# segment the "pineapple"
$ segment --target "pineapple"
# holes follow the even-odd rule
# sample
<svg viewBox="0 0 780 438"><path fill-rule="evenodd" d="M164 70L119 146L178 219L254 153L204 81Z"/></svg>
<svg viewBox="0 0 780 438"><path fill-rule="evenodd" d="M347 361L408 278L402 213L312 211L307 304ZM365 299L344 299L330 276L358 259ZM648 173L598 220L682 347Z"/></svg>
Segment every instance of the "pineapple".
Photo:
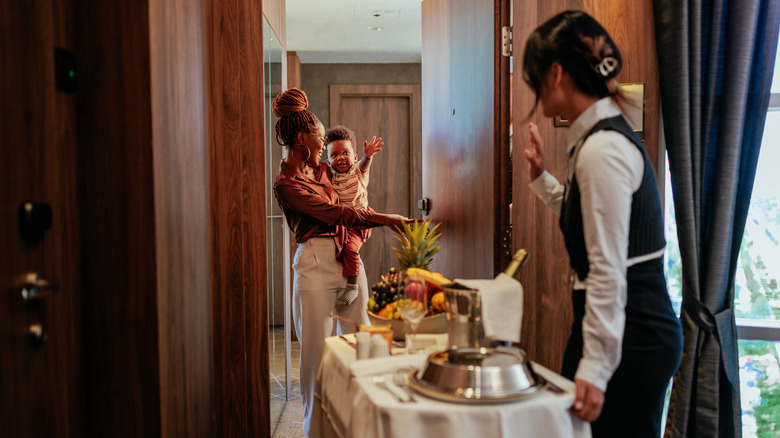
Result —
<svg viewBox="0 0 780 438"><path fill-rule="evenodd" d="M405 270L410 267L420 268L428 270L433 260L433 256L438 252L439 248L437 241L441 234L436 232L440 224L437 224L431 228L431 220L413 222L411 226L407 224L403 224L402 228L395 227L399 234L395 236L400 244L400 248L393 248L402 269Z"/></svg>

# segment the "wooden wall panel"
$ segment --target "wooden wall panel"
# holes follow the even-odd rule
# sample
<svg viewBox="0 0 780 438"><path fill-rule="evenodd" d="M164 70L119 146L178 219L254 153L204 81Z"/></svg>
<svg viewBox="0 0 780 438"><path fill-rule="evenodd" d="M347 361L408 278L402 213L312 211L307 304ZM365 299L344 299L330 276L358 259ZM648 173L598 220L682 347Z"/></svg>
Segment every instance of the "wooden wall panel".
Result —
<svg viewBox="0 0 780 438"><path fill-rule="evenodd" d="M285 0L262 0L262 13L266 18L279 40L284 49L286 46L286 11Z"/></svg>
<svg viewBox="0 0 780 438"><path fill-rule="evenodd" d="M86 436L157 436L161 427L157 348L157 327L155 224L152 161L152 127L150 93L148 2L106 2L98 0L74 1L78 84L77 99L78 163L78 196L83 283L84 347L84 374L88 380L85 412Z"/></svg>
<svg viewBox="0 0 780 438"><path fill-rule="evenodd" d="M251 0L212 0L206 5L206 65L210 66L206 79L206 106L208 146L207 176L209 181L209 217L211 229L211 271L214 365L216 436L265 436L270 429L268 341L267 276L265 259L266 233L265 216L263 119L264 85L262 39L263 19L259 3Z"/></svg>
<svg viewBox="0 0 780 438"><path fill-rule="evenodd" d="M151 0L149 7L149 26L154 137L155 218L157 231L159 351L162 425L159 435L167 437L188 436L214 436L214 423L212 354L222 353L212 348L211 329L210 239L207 138L205 99L204 21L202 1L197 6L188 1Z"/></svg>
<svg viewBox="0 0 780 438"><path fill-rule="evenodd" d="M644 117L645 131L644 145L653 164L657 166L659 162L659 84L657 55L655 39L652 1L648 0L633 2L618 6L595 0L585 0L583 8L601 22L608 31L620 49L624 60L624 67L617 79L622 83L645 83Z"/></svg>
<svg viewBox="0 0 780 438"><path fill-rule="evenodd" d="M595 0L553 0L545 2L525 2L514 0L514 63L515 80L513 84L514 153L513 158L514 179L513 186L513 244L514 248L525 247L530 252L531 257L519 277L525 288L524 317L521 343L531 358L554 370L560 370L565 343L568 338L572 321L568 257L558 224L558 217L548 210L527 188L529 182L527 166L522 150L528 147L526 118L534 105L534 93L522 80L522 55L528 35L539 25L557 13L567 9L582 9L594 16L609 32L622 52L625 66L618 79L624 83L645 82L645 146L653 162L658 163L658 76L651 0L645 0L629 3L600 2ZM566 157L562 146L566 128L554 128L552 119L546 119L538 112L529 119L539 125L540 132L545 142L546 166L553 175L561 178L564 172Z"/></svg>
<svg viewBox="0 0 780 438"><path fill-rule="evenodd" d="M292 88L301 88L301 66L299 58L296 51L287 52L287 89Z"/></svg>

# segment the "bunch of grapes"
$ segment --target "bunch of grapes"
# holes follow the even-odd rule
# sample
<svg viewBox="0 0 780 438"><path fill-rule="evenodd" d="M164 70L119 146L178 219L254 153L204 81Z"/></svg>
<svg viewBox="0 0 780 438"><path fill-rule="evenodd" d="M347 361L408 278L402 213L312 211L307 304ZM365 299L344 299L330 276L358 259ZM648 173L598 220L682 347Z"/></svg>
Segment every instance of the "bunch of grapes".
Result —
<svg viewBox="0 0 780 438"><path fill-rule="evenodd" d="M382 275L379 283L374 284L371 286L372 294L369 299L368 304L368 310L377 313L388 304L396 301L400 296L399 279L400 273L396 268L391 267L386 275Z"/></svg>

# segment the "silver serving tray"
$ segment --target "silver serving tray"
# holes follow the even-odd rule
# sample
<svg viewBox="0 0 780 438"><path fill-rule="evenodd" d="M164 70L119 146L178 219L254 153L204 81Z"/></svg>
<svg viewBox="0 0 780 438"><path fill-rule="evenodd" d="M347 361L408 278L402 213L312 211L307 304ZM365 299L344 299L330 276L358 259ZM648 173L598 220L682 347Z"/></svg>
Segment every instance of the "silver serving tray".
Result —
<svg viewBox="0 0 780 438"><path fill-rule="evenodd" d="M515 401L533 396L545 389L547 382L533 371L522 350L515 348L498 347L500 348L461 348L433 353L428 358L425 366L420 372L414 372L409 375L409 386L417 393L443 401L467 403L495 403Z"/></svg>

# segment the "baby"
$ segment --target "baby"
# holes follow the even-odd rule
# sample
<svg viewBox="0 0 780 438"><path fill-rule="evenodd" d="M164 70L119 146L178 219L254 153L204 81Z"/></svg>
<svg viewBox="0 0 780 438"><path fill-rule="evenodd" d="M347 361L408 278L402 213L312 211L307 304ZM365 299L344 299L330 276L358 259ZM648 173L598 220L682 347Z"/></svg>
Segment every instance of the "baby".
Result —
<svg viewBox="0 0 780 438"><path fill-rule="evenodd" d="M360 162L356 164L357 156L354 150L355 138L353 131L343 126L336 126L326 132L326 141L328 161L332 171L332 184L339 195L340 203L361 210L368 208L367 186L369 182L369 170L373 155L380 151L383 145L382 138L373 137L370 142L364 141L364 154ZM357 280L360 265L359 251L363 243L370 235L370 230L349 230L343 250L343 274L347 279L347 284L343 292L337 297L336 305L341 307L350 305L358 296Z"/></svg>

